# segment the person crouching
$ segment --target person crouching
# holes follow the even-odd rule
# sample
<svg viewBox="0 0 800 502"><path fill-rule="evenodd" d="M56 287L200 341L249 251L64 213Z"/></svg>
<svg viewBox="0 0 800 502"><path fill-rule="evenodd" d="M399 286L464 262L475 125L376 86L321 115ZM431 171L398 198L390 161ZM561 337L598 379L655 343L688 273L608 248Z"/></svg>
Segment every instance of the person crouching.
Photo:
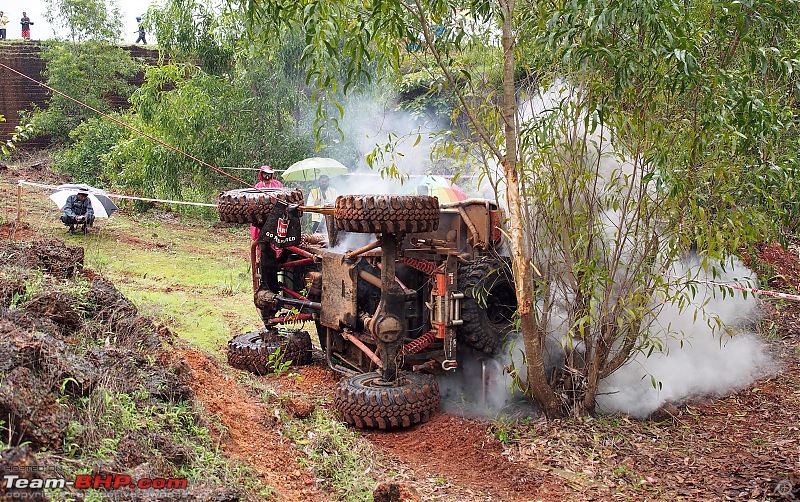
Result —
<svg viewBox="0 0 800 502"><path fill-rule="evenodd" d="M74 233L75 229L75 225L81 225L84 235L88 227L92 226L95 218L91 202L87 192L79 192L68 197L63 208L64 214L60 217L63 224L69 227L69 232Z"/></svg>

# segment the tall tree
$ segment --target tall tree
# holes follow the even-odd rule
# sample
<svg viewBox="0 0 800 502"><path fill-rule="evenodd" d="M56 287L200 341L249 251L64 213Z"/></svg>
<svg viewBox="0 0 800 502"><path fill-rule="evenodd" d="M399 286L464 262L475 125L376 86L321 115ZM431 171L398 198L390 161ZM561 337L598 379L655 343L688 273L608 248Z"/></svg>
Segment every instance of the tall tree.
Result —
<svg viewBox="0 0 800 502"><path fill-rule="evenodd" d="M597 3L592 0L522 3L511 0L458 2L445 1L303 2L249 0L244 4L256 32L286 26L306 33L304 59L311 71L309 77L320 90L349 89L370 78L369 65L381 65L383 75L396 75L404 57L431 58L441 73L441 87L452 96L470 131L465 143L481 156L500 166L506 201L520 321L527 357L527 391L553 417L569 409L580 415L594 410L599 382L626 362L634 351L658 347L650 330L656 293L680 300L686 298L670 289L661 271L680 256L684 245L694 241L710 257L776 229L768 223L781 202L774 198L774 182L797 147L788 148L780 141L795 133L796 116L780 104L795 90L796 44L783 45L797 21L796 4L768 1L750 5L713 0L678 4L670 1ZM475 44L489 44L499 35L501 45L494 61L502 76L498 88L475 72L459 54ZM556 94L536 120L524 121L517 100L556 81L568 92ZM548 378L543 360L547 338L560 339L571 356L562 379ZM556 307L567 314L556 317Z"/></svg>
<svg viewBox="0 0 800 502"><path fill-rule="evenodd" d="M74 42L81 42L89 40L111 42L116 42L120 39L122 27L121 12L115 0L47 0L48 9L44 16L52 26L64 26L68 33L67 40Z"/></svg>
<svg viewBox="0 0 800 502"><path fill-rule="evenodd" d="M239 38L236 19L239 14L229 11L218 11L211 2L202 0L167 0L162 7L150 9L145 16L145 21L153 27L160 51L172 62L188 62L200 66L204 72L215 75L221 75L231 69L235 61L234 49Z"/></svg>

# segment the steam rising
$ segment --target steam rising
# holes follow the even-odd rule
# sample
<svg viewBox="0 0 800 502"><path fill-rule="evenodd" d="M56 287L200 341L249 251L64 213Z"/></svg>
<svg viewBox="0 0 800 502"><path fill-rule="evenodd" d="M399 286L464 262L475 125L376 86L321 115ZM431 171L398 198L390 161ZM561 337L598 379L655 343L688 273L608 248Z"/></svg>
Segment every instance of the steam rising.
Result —
<svg viewBox="0 0 800 502"><path fill-rule="evenodd" d="M644 419L666 402L681 404L694 398L723 396L747 386L757 380L775 373L779 368L765 341L753 332L761 317L757 299L754 295L700 283L704 280L755 287L755 276L737 259L731 259L722 274L712 278L703 271L696 256L691 256L676 266L671 275L692 278L698 288L690 306L682 310L674 303L663 304L650 333L661 341L663 348L649 355L640 351L624 366L600 383L597 410L603 412L620 412ZM505 352L493 360L473 362L466 358L461 373L450 373L438 379L447 411L485 416L529 412L522 404L520 391L513 392L512 378L503 368L517 367L525 382L522 338L517 333L507 345ZM545 356L546 366L551 368L560 364L564 353L560 343L554 337L549 339ZM727 330L719 326L717 318Z"/></svg>
<svg viewBox="0 0 800 502"><path fill-rule="evenodd" d="M761 318L756 296L700 283L692 307L681 313L675 304L664 305L657 318L665 348L649 357L639 352L632 361L602 382L598 402L599 408L606 411L627 413L637 417L645 417L666 402L681 402L694 397L709 396L722 396L745 387L751 383L776 371L777 365L769 354L765 341L751 331ZM712 278L702 271L695 256L680 265L677 275L688 273L700 280L709 280L730 284L756 284L753 274L736 259L731 259L731 266L720 277ZM716 316L733 331L729 333L719 329L712 318ZM652 384L652 379L661 384L660 389Z"/></svg>

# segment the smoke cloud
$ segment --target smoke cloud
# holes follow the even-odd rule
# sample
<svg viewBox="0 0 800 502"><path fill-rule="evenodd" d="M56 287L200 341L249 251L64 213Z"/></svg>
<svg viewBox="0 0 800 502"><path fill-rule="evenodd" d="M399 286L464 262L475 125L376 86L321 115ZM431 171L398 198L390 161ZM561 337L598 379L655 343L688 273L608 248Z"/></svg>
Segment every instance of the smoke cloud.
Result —
<svg viewBox="0 0 800 502"><path fill-rule="evenodd" d="M676 289L689 278L697 288L689 306L681 310L676 303L662 304L651 330L651 335L661 341L662 348L649 355L639 352L624 366L601 382L596 409L603 413L623 413L639 418L645 418L665 403L682 404L697 398L726 396L776 372L781 368L766 342L754 332L762 316L755 295L701 283L706 280L746 287L756 287L755 276L737 259L731 258L722 272L715 276L703 271L698 256L692 255L674 267L670 275L682 278L676 281ZM459 372L449 373L438 379L445 409L450 412L489 417L501 414L515 415L536 413L519 389L515 389L509 368L517 368L523 386L526 380L524 349L520 334L515 332L502 353L493 359L465 357ZM563 365L564 341L555 334L548 339L545 354L545 366L550 369Z"/></svg>
<svg viewBox="0 0 800 502"><path fill-rule="evenodd" d="M691 306L682 312L675 303L667 304L659 312L656 323L665 347L648 357L640 352L626 365L602 382L598 399L598 409L610 412L621 412L644 418L666 402L680 403L697 397L727 395L777 371L778 365L770 353L766 342L752 331L761 318L757 299L754 295L699 283L697 292ZM753 274L737 259L732 259L721 275L715 278L702 270L697 257L693 256L676 267L674 276L690 276L700 281L705 280L754 287L756 282ZM732 331L727 332L717 327L716 317Z"/></svg>
<svg viewBox="0 0 800 502"><path fill-rule="evenodd" d="M657 313L648 335L659 342L659 348L649 354L637 352L627 364L601 382L597 409L602 412L620 412L644 418L667 402L680 403L698 397L721 396L742 388L776 371L778 367L765 342L753 332L760 319L757 299L751 294L695 283L696 292L686 308L654 298L653 311ZM652 239L652 228L645 226L640 234L630 231L625 239L615 239L622 229L639 228L634 225L635 211L624 212L603 200L625 190L624 182L643 165L617 153L606 129L587 136L587 165L596 167L597 191L592 195L603 210L601 220L607 246L622 246L622 263L610 273L616 279L625 276L626 263L638 263L645 244ZM512 392L512 381L507 372L486 372L487 362L481 362L481 371L471 370L466 362L463 375L449 375L439 380L447 402L465 410L465 403L475 403L469 412L487 415L507 411L510 404L516 402L520 391ZM686 292L685 280L712 280L723 283L755 286L755 276L738 259L730 259L714 276L702 270L698 256L690 256L674 266L669 275L684 278L675 282L673 293ZM521 122L528 127L540 120L559 120L559 104L574 99L574 90L562 82L556 83L524 103L520 112ZM545 367L552 368L563 365L564 347L570 343L565 337L569 317L564 312L552 312L545 358ZM522 341L516 335L508 354L503 354L491 364L501 368L517 368L524 385L525 372ZM546 249L547 236L536 240L540 257L555 270L563 260L557 249ZM555 293L555 303L565 308L572 293L567 287ZM583 349L578 341L572 345L579 357Z"/></svg>

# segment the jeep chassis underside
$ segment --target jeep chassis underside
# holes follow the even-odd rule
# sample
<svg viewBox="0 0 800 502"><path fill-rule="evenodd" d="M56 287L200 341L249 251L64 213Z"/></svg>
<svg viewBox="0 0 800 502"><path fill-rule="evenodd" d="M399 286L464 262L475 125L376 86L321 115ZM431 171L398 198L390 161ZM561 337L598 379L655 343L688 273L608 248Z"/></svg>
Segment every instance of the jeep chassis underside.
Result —
<svg viewBox="0 0 800 502"><path fill-rule="evenodd" d="M496 253L500 243L498 210L490 201L474 199L441 208L434 198L419 196L339 196L334 213L326 218L327 235L301 235L293 245L279 246L271 238L270 221L264 221L258 241L254 241L250 252L253 274L254 300L269 334L293 323L314 321L320 346L330 367L347 376L338 387L334 402L345 420L358 427L404 427L427 420L439 405L438 388L432 374L458 369L460 357L474 353L485 355L498 352L517 306L506 261ZM233 342L234 355L246 359L248 354L272 347L264 335L243 347Z"/></svg>

